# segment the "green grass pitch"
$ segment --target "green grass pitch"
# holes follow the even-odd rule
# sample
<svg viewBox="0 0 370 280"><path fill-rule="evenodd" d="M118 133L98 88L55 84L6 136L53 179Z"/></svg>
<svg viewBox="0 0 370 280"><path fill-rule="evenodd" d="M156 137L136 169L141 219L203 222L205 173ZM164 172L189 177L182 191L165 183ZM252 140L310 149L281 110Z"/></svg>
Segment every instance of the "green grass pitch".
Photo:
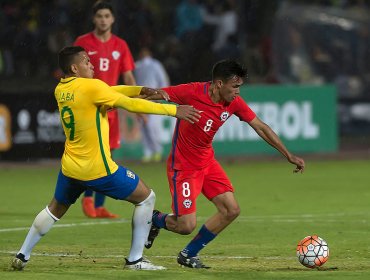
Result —
<svg viewBox="0 0 370 280"><path fill-rule="evenodd" d="M203 262L213 267L208 270L193 270L179 267L176 262L176 255L188 242L192 236L182 236L162 230L152 249L144 251L145 255L156 264L167 266L167 271L123 271L123 259L128 253L131 233L130 222L133 208L130 204L109 199L106 204L112 212L120 214L122 219L114 220L84 218L79 200L59 223L35 247L32 257L24 271L19 272L11 271L9 264L14 254L20 247L35 215L51 200L59 167L56 163L49 166L10 166L2 165L0 169L0 279L192 279L370 279L370 163L365 160L330 161L307 160L305 174L292 174L293 166L284 161L251 162L221 162L228 174L236 190L236 196L242 209L240 217L201 252ZM310 234L316 234L328 241L331 257L321 269L308 269L299 264L295 255L296 246L299 240ZM139 165L134 163L129 165L157 194L156 208L166 211L170 211L170 200L164 164ZM215 211L214 206L203 198L198 198L198 227Z"/></svg>

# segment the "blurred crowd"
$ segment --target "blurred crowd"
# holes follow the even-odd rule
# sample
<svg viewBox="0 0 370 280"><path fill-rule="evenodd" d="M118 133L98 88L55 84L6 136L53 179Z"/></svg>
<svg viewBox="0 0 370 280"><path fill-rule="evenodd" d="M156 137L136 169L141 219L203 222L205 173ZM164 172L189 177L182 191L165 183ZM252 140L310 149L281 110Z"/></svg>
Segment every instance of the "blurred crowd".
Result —
<svg viewBox="0 0 370 280"><path fill-rule="evenodd" d="M273 65L275 77L279 82L286 83L313 84L317 85L331 83L337 86L339 97L346 98L370 97L370 52L370 18L369 1L318 1L323 3L324 7L300 5L296 1L295 5L283 4L275 17L273 35ZM330 6L330 2L335 3Z"/></svg>
<svg viewBox="0 0 370 280"><path fill-rule="evenodd" d="M172 84L210 79L209 67L216 61L225 58L235 58L246 64L249 69L249 83L313 83L318 84L330 82L346 84L361 84L363 95L370 73L368 63L370 57L369 24L369 1L331 0L322 1L250 0L110 0L115 10L116 19L113 32L126 40L135 58L142 47L148 47L153 51L153 55L163 63ZM51 80L57 81L60 75L57 69L56 53L64 46L72 44L76 37L91 30L91 7L95 1L61 0L2 0L0 5L0 81L14 81L15 88L22 78L30 83ZM296 10L303 5L313 9L311 16L316 20L318 9L329 14L328 21L320 26L310 19L305 9ZM355 78L351 80L343 79L346 75ZM310 35L318 33L316 37Z"/></svg>
<svg viewBox="0 0 370 280"><path fill-rule="evenodd" d="M232 56L237 58L239 54L237 39L238 24L235 0L220 1L198 1L194 0L174 1L112 1L116 16L114 32L128 42L133 54L137 54L140 48L144 46L154 50L156 54L163 62L171 76L173 83L183 82L191 78L198 79L208 77L209 73L204 73L204 69L209 69L209 64L219 58ZM47 78L51 75L58 77L56 61L56 54L63 46L71 44L76 37L91 30L91 7L94 1L54 0L41 0L37 1L23 0L1 1L0 17L1 21L0 34L0 75L2 79L17 78ZM200 58L204 62L205 66L198 66Z"/></svg>
<svg viewBox="0 0 370 280"><path fill-rule="evenodd" d="M32 1L23 0L9 1L1 1L0 18L0 75L2 79L7 80L12 78L17 80L28 79L30 80L40 78L45 79L50 79L57 68L57 53L63 46L72 44L75 36L83 31L87 21L88 13L82 11L86 10L84 3L77 1L50 1L46 0Z"/></svg>

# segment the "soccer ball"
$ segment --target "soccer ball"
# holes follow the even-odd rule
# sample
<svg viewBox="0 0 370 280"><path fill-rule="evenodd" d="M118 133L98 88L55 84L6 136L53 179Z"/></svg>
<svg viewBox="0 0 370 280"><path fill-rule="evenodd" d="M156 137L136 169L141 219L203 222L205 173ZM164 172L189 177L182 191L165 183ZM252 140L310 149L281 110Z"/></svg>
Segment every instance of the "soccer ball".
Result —
<svg viewBox="0 0 370 280"><path fill-rule="evenodd" d="M303 265L309 268L314 268L322 266L329 258L329 248L326 241L316 235L311 235L313 236L308 236L303 239L298 243L296 251L299 262Z"/></svg>

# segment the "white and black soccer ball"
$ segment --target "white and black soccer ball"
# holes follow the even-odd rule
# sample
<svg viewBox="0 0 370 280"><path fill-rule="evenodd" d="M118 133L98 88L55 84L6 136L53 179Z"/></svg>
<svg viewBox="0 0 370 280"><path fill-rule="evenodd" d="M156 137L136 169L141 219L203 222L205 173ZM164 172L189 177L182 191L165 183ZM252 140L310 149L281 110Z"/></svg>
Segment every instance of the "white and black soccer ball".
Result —
<svg viewBox="0 0 370 280"><path fill-rule="evenodd" d="M296 251L299 262L303 265L309 268L314 268L322 266L329 258L329 248L327 242L318 236L313 234L312 236L308 236L303 239L298 243Z"/></svg>

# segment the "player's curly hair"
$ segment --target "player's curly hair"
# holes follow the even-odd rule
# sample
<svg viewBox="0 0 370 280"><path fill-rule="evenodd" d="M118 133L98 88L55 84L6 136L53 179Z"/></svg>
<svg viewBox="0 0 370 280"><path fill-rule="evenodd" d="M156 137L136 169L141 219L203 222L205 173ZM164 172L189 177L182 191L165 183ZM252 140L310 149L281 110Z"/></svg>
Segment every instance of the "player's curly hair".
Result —
<svg viewBox="0 0 370 280"><path fill-rule="evenodd" d="M58 63L60 68L63 72L65 74L70 74L70 67L73 61L73 58L79 53L84 51L86 50L82 47L78 46L68 46L66 47L65 47L59 52L58 57Z"/></svg>
<svg viewBox="0 0 370 280"><path fill-rule="evenodd" d="M236 61L227 59L228 60L222 60L218 62L213 66L212 73L212 80L215 81L216 79L220 79L224 81L226 81L230 79L235 76L237 76L241 78L247 78L248 73L247 68L242 65Z"/></svg>

